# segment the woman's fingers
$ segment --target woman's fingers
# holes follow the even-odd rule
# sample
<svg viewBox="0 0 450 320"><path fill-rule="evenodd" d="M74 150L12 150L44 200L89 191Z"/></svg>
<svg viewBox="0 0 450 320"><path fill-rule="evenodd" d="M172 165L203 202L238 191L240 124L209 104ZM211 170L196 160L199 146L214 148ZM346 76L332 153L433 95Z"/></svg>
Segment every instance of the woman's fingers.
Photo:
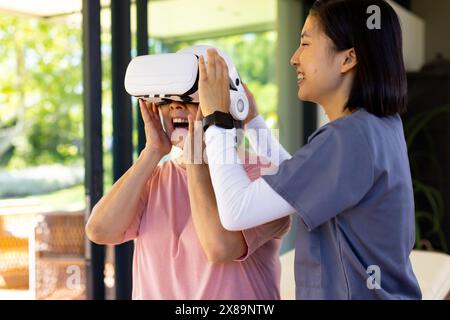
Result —
<svg viewBox="0 0 450 320"><path fill-rule="evenodd" d="M206 67L207 74L212 78L215 80L223 81L222 80L228 81L228 67L224 59L218 53L215 49L208 49L207 51L208 63Z"/></svg>
<svg viewBox="0 0 450 320"><path fill-rule="evenodd" d="M156 103L152 103L151 109L152 109L153 116L155 123L156 128L161 131L163 131L163 130L160 113L158 112L160 111Z"/></svg>
<svg viewBox="0 0 450 320"><path fill-rule="evenodd" d="M153 115L151 111L150 104L150 102L146 101L144 101L145 105L145 110L146 110L150 120L154 119L153 118Z"/></svg>
<svg viewBox="0 0 450 320"><path fill-rule="evenodd" d="M161 120L159 112L159 109L157 105L155 104L157 103L152 102L151 107L151 109L156 120L160 121Z"/></svg>
<svg viewBox="0 0 450 320"><path fill-rule="evenodd" d="M218 56L220 60L220 78L223 82L223 85L228 89L229 84L229 80L228 67L223 57L219 56Z"/></svg>
<svg viewBox="0 0 450 320"><path fill-rule="evenodd" d="M228 68L226 63L224 59L215 51L214 53L215 59L215 68L214 66L215 72L215 79L218 84L227 88L228 88L229 84Z"/></svg>
<svg viewBox="0 0 450 320"><path fill-rule="evenodd" d="M198 107L198 108L195 119L197 121L202 121L203 117L203 115L200 107Z"/></svg>
<svg viewBox="0 0 450 320"><path fill-rule="evenodd" d="M144 124L156 129L162 129L161 123L160 122L159 115L156 115L154 111L154 104L153 102L143 101L142 105L140 102L141 110L144 120Z"/></svg>
<svg viewBox="0 0 450 320"><path fill-rule="evenodd" d="M242 83L242 84L247 95L249 97L253 99L254 97L252 93L248 87L245 83Z"/></svg>
<svg viewBox="0 0 450 320"><path fill-rule="evenodd" d="M141 115L143 119L144 123L145 124L150 122L151 121L150 117L145 101L141 99L139 99L139 103Z"/></svg>
<svg viewBox="0 0 450 320"><path fill-rule="evenodd" d="M229 112L229 84L228 69L225 62L222 57L219 56L216 50L207 49L207 54L208 62L205 66L203 58L199 59L199 66L200 74L199 89L200 107L202 110L203 115L207 116L215 111Z"/></svg>
<svg viewBox="0 0 450 320"><path fill-rule="evenodd" d="M151 120L155 120L156 116L153 110L153 102L147 102L147 110L150 116Z"/></svg>
<svg viewBox="0 0 450 320"><path fill-rule="evenodd" d="M209 77L212 79L215 79L216 77L216 51L213 49L207 49L207 60L208 62L206 67L208 76Z"/></svg>
<svg viewBox="0 0 450 320"><path fill-rule="evenodd" d="M223 60L218 54L215 58L215 73L216 79L217 81L221 81L223 77Z"/></svg>
<svg viewBox="0 0 450 320"><path fill-rule="evenodd" d="M207 80L207 72L205 64L204 57L201 55L200 54L199 61L199 79L204 81Z"/></svg>
<svg viewBox="0 0 450 320"><path fill-rule="evenodd" d="M248 96L249 94L250 93L248 88L246 84L243 82L241 82L242 86L243 86L244 90L245 91Z"/></svg>
<svg viewBox="0 0 450 320"><path fill-rule="evenodd" d="M251 92L248 88L246 84L244 83L242 83L242 84L244 88L244 90L249 100L253 100L254 98L253 94Z"/></svg>

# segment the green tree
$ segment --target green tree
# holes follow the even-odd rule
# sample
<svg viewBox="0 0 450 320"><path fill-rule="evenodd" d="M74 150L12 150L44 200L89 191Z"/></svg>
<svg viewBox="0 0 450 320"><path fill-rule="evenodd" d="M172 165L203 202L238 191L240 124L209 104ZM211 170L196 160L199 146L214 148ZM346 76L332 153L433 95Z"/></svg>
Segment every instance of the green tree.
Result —
<svg viewBox="0 0 450 320"><path fill-rule="evenodd" d="M3 15L0 21L0 64L3 78L0 82L0 130L4 133L1 137L6 150L0 150L3 165L9 164L9 167L22 167L29 165L58 162L66 163L80 159L82 135L82 68L81 29L71 28L66 25L45 20ZM13 135L4 134L13 131Z"/></svg>

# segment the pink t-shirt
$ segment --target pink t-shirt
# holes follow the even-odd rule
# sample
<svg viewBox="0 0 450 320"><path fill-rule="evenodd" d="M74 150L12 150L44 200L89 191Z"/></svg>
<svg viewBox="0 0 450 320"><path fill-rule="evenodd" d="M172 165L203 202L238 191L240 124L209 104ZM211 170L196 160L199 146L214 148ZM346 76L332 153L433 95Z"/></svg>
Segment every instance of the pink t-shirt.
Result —
<svg viewBox="0 0 450 320"><path fill-rule="evenodd" d="M281 268L279 258L280 239L290 228L290 217L280 219L278 224L268 224L242 231L248 247L247 254L236 261L225 263L213 263L208 260L199 241L192 221L188 191L186 170L172 159L158 166L147 184L147 191L141 198L141 209L125 234L125 241L135 239L135 245L133 263L133 299L280 299L279 289ZM250 179L254 180L260 176L260 166L255 164L246 164L244 167Z"/></svg>

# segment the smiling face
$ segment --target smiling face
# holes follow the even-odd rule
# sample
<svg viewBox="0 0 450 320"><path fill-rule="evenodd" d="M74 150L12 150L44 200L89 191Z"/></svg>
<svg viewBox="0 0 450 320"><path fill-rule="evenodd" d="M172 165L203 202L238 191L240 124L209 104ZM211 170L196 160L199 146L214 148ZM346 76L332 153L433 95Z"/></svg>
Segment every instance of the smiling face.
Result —
<svg viewBox="0 0 450 320"><path fill-rule="evenodd" d="M182 148L184 144L184 140L188 133L188 115L191 114L194 120L198 110L198 104L192 103L185 103L173 101L162 105L159 108L165 130L173 145Z"/></svg>
<svg viewBox="0 0 450 320"><path fill-rule="evenodd" d="M334 49L333 42L324 34L316 17L309 15L305 22L301 35L301 42L299 47L291 58L291 64L297 72L298 94L298 99L309 101L323 105L324 101L338 88L342 80L340 60L343 57Z"/></svg>

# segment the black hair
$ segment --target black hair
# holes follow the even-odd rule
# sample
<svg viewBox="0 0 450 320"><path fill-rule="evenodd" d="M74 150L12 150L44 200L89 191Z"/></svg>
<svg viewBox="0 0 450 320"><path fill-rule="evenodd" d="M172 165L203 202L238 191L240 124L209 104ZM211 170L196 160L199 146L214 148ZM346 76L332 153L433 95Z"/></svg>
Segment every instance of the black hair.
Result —
<svg viewBox="0 0 450 320"><path fill-rule="evenodd" d="M332 41L337 51L354 48L357 60L355 79L345 108L352 111L363 107L369 112L378 116L386 116L405 113L407 101L407 82L402 49L402 32L399 19L393 8L385 0L318 0L313 5L310 11L310 15L318 18L319 24L323 31ZM374 5L379 9L380 24L374 28L369 22L371 15L369 8Z"/></svg>

